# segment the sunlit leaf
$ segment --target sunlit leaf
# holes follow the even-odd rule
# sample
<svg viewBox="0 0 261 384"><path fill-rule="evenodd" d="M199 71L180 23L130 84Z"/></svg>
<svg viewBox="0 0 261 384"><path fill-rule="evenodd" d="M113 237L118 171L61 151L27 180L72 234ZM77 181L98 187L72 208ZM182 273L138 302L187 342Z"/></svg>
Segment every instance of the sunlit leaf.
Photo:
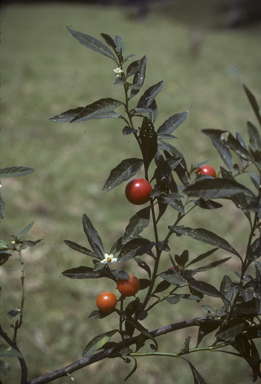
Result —
<svg viewBox="0 0 261 384"><path fill-rule="evenodd" d="M170 134L179 127L180 124L186 119L188 115L188 111L186 111L184 112L175 114L170 117L158 128L157 133L160 134Z"/></svg>
<svg viewBox="0 0 261 384"><path fill-rule="evenodd" d="M240 257L240 256L236 250L224 239L212 232L202 228L199 228L193 229L189 227L183 227L169 226L169 230L170 229L175 233L176 233L189 236L195 239L206 243L216 247L221 248L236 255Z"/></svg>
<svg viewBox="0 0 261 384"><path fill-rule="evenodd" d="M91 246L93 250L101 260L102 259L104 258L105 251L103 246L102 241L97 231L93 226L91 221L88 216L84 214L82 219L83 227L84 231Z"/></svg>
<svg viewBox="0 0 261 384"><path fill-rule="evenodd" d="M118 332L118 329L107 332L106 332L103 334L98 335L91 340L86 346L84 349L82 356L85 357L92 355L95 352L99 349L103 347L105 343L107 343L114 334Z"/></svg>
<svg viewBox="0 0 261 384"><path fill-rule="evenodd" d="M0 168L0 178L24 176L33 172L34 172L34 169L22 166L11 166L13 167Z"/></svg>
<svg viewBox="0 0 261 384"><path fill-rule="evenodd" d="M108 179L106 181L103 188L103 192L110 191L110 190L118 185L123 182L130 179L132 177L141 169L144 160L135 158L129 158L131 159L126 159L122 161L119 165L112 170L110 174Z"/></svg>
<svg viewBox="0 0 261 384"><path fill-rule="evenodd" d="M74 38L81 44L101 54L110 58L117 63L117 59L113 52L107 46L97 39L89 35L74 30L68 27L67 28Z"/></svg>

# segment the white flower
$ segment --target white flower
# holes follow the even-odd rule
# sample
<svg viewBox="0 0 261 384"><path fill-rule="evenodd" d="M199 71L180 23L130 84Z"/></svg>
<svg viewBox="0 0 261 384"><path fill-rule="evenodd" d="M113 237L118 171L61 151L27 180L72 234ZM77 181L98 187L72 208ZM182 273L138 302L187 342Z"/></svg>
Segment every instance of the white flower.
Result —
<svg viewBox="0 0 261 384"><path fill-rule="evenodd" d="M107 255L109 254L104 254L104 260L101 261L101 263L106 264L115 263L117 262L117 258L115 258L114 259L113 254Z"/></svg>
<svg viewBox="0 0 261 384"><path fill-rule="evenodd" d="M121 75L124 71L120 68L117 68L113 70L115 73L117 77L121 77Z"/></svg>

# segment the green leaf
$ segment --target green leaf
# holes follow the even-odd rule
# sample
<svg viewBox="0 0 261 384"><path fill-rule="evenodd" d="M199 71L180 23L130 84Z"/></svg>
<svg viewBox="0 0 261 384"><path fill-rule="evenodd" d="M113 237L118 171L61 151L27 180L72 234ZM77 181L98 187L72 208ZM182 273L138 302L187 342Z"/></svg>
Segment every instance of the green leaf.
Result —
<svg viewBox="0 0 261 384"><path fill-rule="evenodd" d="M130 219L129 223L126 228L125 231L122 242L123 245L127 243L131 240L136 237L149 225L150 215L150 208L149 206L139 211Z"/></svg>
<svg viewBox="0 0 261 384"><path fill-rule="evenodd" d="M140 61L140 67L138 71L135 75L133 79L133 84L128 88L132 90L131 91L129 98L129 100L135 96L139 92L143 85L145 80L145 75L146 71L147 59L144 55Z"/></svg>
<svg viewBox="0 0 261 384"><path fill-rule="evenodd" d="M208 264L205 265L197 268L192 271L198 272L201 272L209 270L214 268L228 261L231 257L227 257L229 258L220 259L222 260L217 260Z"/></svg>
<svg viewBox="0 0 261 384"><path fill-rule="evenodd" d="M70 122L71 123L76 122L80 122L92 119L98 119L120 117L120 115L113 110L119 106L119 105L123 104L122 102L111 98L105 98L97 101L89 105L88 105L73 118Z"/></svg>
<svg viewBox="0 0 261 384"><path fill-rule="evenodd" d="M33 172L34 172L34 169L22 166L11 166L13 167L0 168L0 178L24 176Z"/></svg>
<svg viewBox="0 0 261 384"><path fill-rule="evenodd" d="M116 35L114 38L114 42L116 46L116 49L119 54L123 55L125 51L125 45L122 39L119 35Z"/></svg>
<svg viewBox="0 0 261 384"><path fill-rule="evenodd" d="M238 139L234 138L232 134L230 132L217 129L203 129L202 132L206 135L215 140L215 141L228 147L232 150L241 158L248 161L252 162L253 160L252 156L250 154L247 150L247 149L243 147Z"/></svg>
<svg viewBox="0 0 261 384"><path fill-rule="evenodd" d="M205 178L199 180L183 189L183 193L187 194L189 196L193 196L207 200L211 199L224 198L229 198L235 195L242 193L248 197L255 197L254 193L249 189L242 184L239 183L234 180L223 178Z"/></svg>
<svg viewBox="0 0 261 384"><path fill-rule="evenodd" d="M203 377L200 374L192 364L191 362L183 358L186 362L187 361L190 366L193 376L194 380L194 384L207 384Z"/></svg>
<svg viewBox="0 0 261 384"><path fill-rule="evenodd" d="M199 327L197 341L196 347L197 349L199 345L203 338L210 333L211 333L218 328L220 324L217 322L210 323L206 322L207 323L201 323Z"/></svg>
<svg viewBox="0 0 261 384"><path fill-rule="evenodd" d="M170 158L160 163L155 170L152 180L164 177L166 178L178 165L182 160L182 158L178 157L180 158ZM183 195L178 195L181 196Z"/></svg>
<svg viewBox="0 0 261 384"><path fill-rule="evenodd" d="M131 158L130 159L126 159L122 161L119 165L112 170L109 177L106 181L103 188L103 192L105 192L109 191L123 182L130 179L132 177L140 170L143 164L143 159Z"/></svg>
<svg viewBox="0 0 261 384"><path fill-rule="evenodd" d="M183 235L189 236L195 239L225 250L240 257L241 259L241 257L235 249L224 239L212 232L202 228L193 229L189 227L183 227L169 226L169 229L176 233Z"/></svg>
<svg viewBox="0 0 261 384"><path fill-rule="evenodd" d="M127 242L122 248L118 258L118 262L128 261L130 259L134 257L139 255L143 255L144 253L148 253L152 249L155 244L155 243L141 237L137 237Z"/></svg>
<svg viewBox="0 0 261 384"><path fill-rule="evenodd" d="M182 122L186 119L188 115L188 111L186 111L184 112L175 114L170 117L158 128L157 133L160 134L168 134L170 135L173 131L177 129Z"/></svg>
<svg viewBox="0 0 261 384"><path fill-rule="evenodd" d="M260 108L255 97L252 93L247 87L244 83L243 86L243 87L251 105L258 120L260 125L261 125L261 117Z"/></svg>
<svg viewBox="0 0 261 384"><path fill-rule="evenodd" d="M64 243L69 247L72 249L84 254L95 258L100 259L98 255L97 257L97 254L86 248L80 245L69 240L64 240Z"/></svg>
<svg viewBox="0 0 261 384"><path fill-rule="evenodd" d="M4 265L12 255L10 253L6 252L0 252L0 266Z"/></svg>
<svg viewBox="0 0 261 384"><path fill-rule="evenodd" d="M157 95L162 89L164 85L164 81L161 81L147 89L141 97L137 105L137 108L145 107L149 107L152 103Z"/></svg>
<svg viewBox="0 0 261 384"><path fill-rule="evenodd" d="M211 140L214 147L215 147L219 154L222 159L229 170L231 173L233 170L232 156L229 150L221 141L217 140L216 140L212 137L211 136Z"/></svg>
<svg viewBox="0 0 261 384"><path fill-rule="evenodd" d="M223 297L221 293L212 285L203 281L191 280L189 283L190 286L194 289L202 293L212 297L217 297L221 298Z"/></svg>
<svg viewBox="0 0 261 384"><path fill-rule="evenodd" d="M21 231L17 237L17 239L19 239L24 235L29 232L33 225L34 225L34 221L32 222L28 225Z"/></svg>
<svg viewBox="0 0 261 384"><path fill-rule="evenodd" d="M99 349L103 347L103 345L107 343L110 339L118 330L116 330L118 329L107 332L106 332L95 337L88 343L84 349L82 356L82 357L86 357L91 355Z"/></svg>
<svg viewBox="0 0 261 384"><path fill-rule="evenodd" d="M157 135L154 129L154 128L153 124L149 118L145 117L144 116L143 120L139 135L139 137L141 144L141 149L143 156L145 169L148 169L149 165L153 159L157 152Z"/></svg>
<svg viewBox="0 0 261 384"><path fill-rule="evenodd" d="M21 353L17 350L9 346L2 344L0 344L0 357L22 357Z"/></svg>
<svg viewBox="0 0 261 384"><path fill-rule="evenodd" d="M91 36L74 30L68 27L67 28L74 38L81 44L105 56L110 58L118 64L117 58L116 57L112 51L107 46L97 39Z"/></svg>
<svg viewBox="0 0 261 384"><path fill-rule="evenodd" d="M247 328L247 324L245 320L241 319L232 319L226 324L222 326L220 330L216 333L217 340L232 341L234 341L236 336L242 332Z"/></svg>
<svg viewBox="0 0 261 384"><path fill-rule="evenodd" d="M116 50L117 47L114 41L108 34L102 33L101 34L101 35L107 44L112 48L114 49L112 50Z"/></svg>
<svg viewBox="0 0 261 384"><path fill-rule="evenodd" d="M129 76L135 75L140 71L141 65L141 60L137 60L133 62L127 67L126 74L126 78L131 77Z"/></svg>
<svg viewBox="0 0 261 384"><path fill-rule="evenodd" d="M62 272L62 275L71 279L79 279L94 278L98 278L106 276L108 276L102 272L98 271L93 271L93 269L89 267L84 266L80 266L80 267L69 269Z"/></svg>
<svg viewBox="0 0 261 384"><path fill-rule="evenodd" d="M226 309L227 311L229 307L229 302L230 302L234 294L234 290L235 288L231 279L228 275L224 275L221 282L220 287L220 292L224 297L227 300L223 300L224 305Z"/></svg>
<svg viewBox="0 0 261 384"><path fill-rule="evenodd" d="M93 250L100 259L103 260L104 258L105 251L103 246L102 241L97 231L93 226L91 221L88 216L84 214L82 219L83 227L84 231L89 242Z"/></svg>
<svg viewBox="0 0 261 384"><path fill-rule="evenodd" d="M162 272L160 275L161 278L172 284L179 285L186 284L186 280L184 279L180 273L174 270L167 270L169 271Z"/></svg>
<svg viewBox="0 0 261 384"><path fill-rule="evenodd" d="M175 193L170 193L164 196L165 195L163 195L158 198L159 202L163 203L167 203L170 207L176 210L181 213L184 213L184 207L181 201L183 198L183 196L179 194Z"/></svg>
<svg viewBox="0 0 261 384"><path fill-rule="evenodd" d="M250 145L253 149L255 151L259 152L261 147L261 138L258 130L251 122L247 122L247 130L250 141Z"/></svg>

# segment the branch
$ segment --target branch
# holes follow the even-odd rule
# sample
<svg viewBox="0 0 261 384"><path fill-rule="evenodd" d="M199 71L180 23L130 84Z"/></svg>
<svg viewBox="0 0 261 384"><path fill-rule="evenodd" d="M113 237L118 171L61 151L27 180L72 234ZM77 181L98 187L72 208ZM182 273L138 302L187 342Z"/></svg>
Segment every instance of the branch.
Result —
<svg viewBox="0 0 261 384"><path fill-rule="evenodd" d="M27 384L27 366L24 358L22 354L17 345L17 343L12 341L7 334L8 333L5 333L0 323L0 334L10 347L11 347L20 353L22 357L18 357L21 369L21 384Z"/></svg>
<svg viewBox="0 0 261 384"><path fill-rule="evenodd" d="M112 357L112 353L113 354L117 355L120 350L123 346L123 342L120 342L114 347L106 350L102 350L90 356L80 359L73 363L65 367L55 371L46 374L34 379L26 384L43 384L48 383L64 376L67 376L73 372L83 368L108 357ZM155 330L150 333L152 337L158 337L165 334L181 329L187 328L193 326L198 326L202 323L206 323L215 322L221 323L221 320L217 320L209 319L204 316L202 317L197 317L189 320L167 325L161 328ZM129 346L136 343L138 336L125 340L125 344Z"/></svg>

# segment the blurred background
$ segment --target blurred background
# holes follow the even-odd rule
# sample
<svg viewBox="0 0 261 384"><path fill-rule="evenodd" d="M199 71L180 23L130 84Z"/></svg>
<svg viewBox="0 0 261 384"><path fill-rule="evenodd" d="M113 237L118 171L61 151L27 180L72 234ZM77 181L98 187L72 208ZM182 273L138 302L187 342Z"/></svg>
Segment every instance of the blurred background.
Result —
<svg viewBox="0 0 261 384"><path fill-rule="evenodd" d="M245 0L101 1L6 1L1 2L1 167L20 165L34 168L35 172L27 177L3 179L1 193L6 205L5 217L1 224L1 238L8 241L32 221L36 221L27 238L44 240L36 247L27 249L24 253L26 272L26 291L24 323L18 337L19 346L28 363L29 379L62 367L80 358L85 345L96 335L117 327L117 315L112 315L102 321L89 320L88 316L96 308L95 301L101 290L115 290L113 281L71 280L60 276L65 269L92 264L88 258L66 247L62 240L68 239L88 247L81 223L82 213L87 214L101 235L107 253L115 240L122 235L129 219L140 209L129 204L124 195L125 184L108 193L102 193L102 187L111 170L125 158L139 156L139 151L132 137L122 135L123 122L117 119L95 120L71 125L49 122L50 117L70 109L89 104L103 97L124 98L121 87L113 86L115 65L111 60L80 45L69 33L66 26L101 39L100 33L121 36L126 46L126 55L135 53L138 60L145 54L148 60L144 90L161 80L165 80L165 86L157 98L159 113L155 126L156 130L170 115L188 110L188 118L175 133L178 138L173 144L185 155L188 166L210 159L208 163L217 169L223 163L207 138L199 131L204 128L229 129L234 135L238 130L246 140L246 121L257 122L242 88L242 82L247 85L261 104L260 48L261 26L261 9L259 0ZM194 227L203 227L222 235L240 252L244 252L249 227L244 215L230 204L223 202L225 207L216 211L195 211L182 223ZM212 384L229 383L243 384L252 381L251 372L246 363L228 355L203 353L189 357L207 382ZM187 365L176 360L150 357L139 361L138 370L130 380L139 383L192 383L193 379ZM1 323L8 334L13 335L7 312L21 305L20 263L14 255L0 270L1 287L0 308ZM202 304L211 303L216 310L222 305L218 300L205 297L202 303L180 303L173 306L163 302L143 324L151 330L170 323L204 315ZM72 375L77 383L85 383L88 378L94 384L121 383L133 367L120 360L103 360ZM183 331L159 339L159 351L179 351L186 337L190 335L195 346L197 328ZM188 248L192 259L211 247L188 238L172 238L170 243L173 256ZM240 267L233 256L226 265L213 272L203 273L197 277L218 287L225 272L235 279L234 272ZM2 382L12 384L19 382L19 366L17 360L10 360L12 371ZM160 227L160 233L164 236L167 226L174 222L176 211L168 210ZM124 268L140 277L147 277L131 260ZM161 264L162 271L171 265L167 253ZM212 259L231 256L221 250ZM55 381L59 384L68 384L68 377Z"/></svg>

